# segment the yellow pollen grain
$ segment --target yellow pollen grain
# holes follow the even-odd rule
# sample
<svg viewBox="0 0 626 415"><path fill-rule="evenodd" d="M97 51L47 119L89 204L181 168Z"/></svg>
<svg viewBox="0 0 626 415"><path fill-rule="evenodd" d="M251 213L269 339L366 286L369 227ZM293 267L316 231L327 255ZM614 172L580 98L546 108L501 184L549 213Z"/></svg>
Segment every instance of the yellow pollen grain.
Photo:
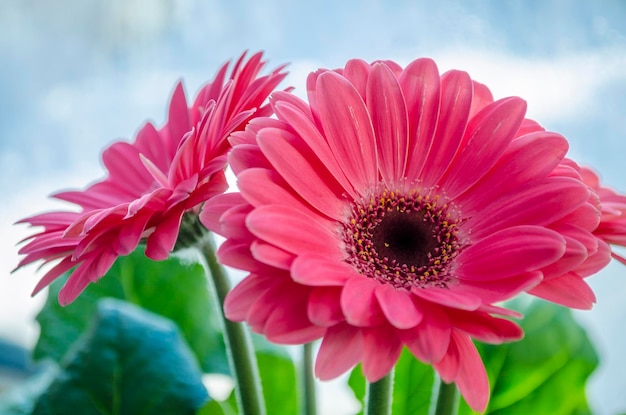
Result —
<svg viewBox="0 0 626 415"><path fill-rule="evenodd" d="M384 246L387 248L389 248L390 244L386 242L385 241Z"/></svg>

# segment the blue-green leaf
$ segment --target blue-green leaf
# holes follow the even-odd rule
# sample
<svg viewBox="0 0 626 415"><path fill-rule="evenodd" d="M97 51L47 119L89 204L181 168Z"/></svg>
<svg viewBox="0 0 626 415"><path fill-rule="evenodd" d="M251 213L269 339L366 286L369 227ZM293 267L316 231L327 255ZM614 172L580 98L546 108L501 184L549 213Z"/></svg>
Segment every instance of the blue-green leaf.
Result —
<svg viewBox="0 0 626 415"><path fill-rule="evenodd" d="M201 380L201 372L191 351L181 336L177 326L170 321L126 302L110 299L106 299L99 302L92 322L87 332L81 337L67 356L60 372L47 390L39 397L32 415L75 414L87 415L184 414L194 415L209 397Z"/></svg>
<svg viewBox="0 0 626 415"><path fill-rule="evenodd" d="M102 298L116 298L128 301L174 321L179 327L205 372L228 373L228 366L217 307L213 302L208 288L204 270L201 265L183 261L176 257L157 262L146 258L142 247L127 256L119 258L108 273L95 284L91 284L72 304L62 308L57 301L58 292L67 279L67 275L60 278L50 286L47 302L37 317L41 330L40 337L34 351L34 358L39 359L49 357L57 361L61 360L74 341L82 334L92 317L98 300Z"/></svg>

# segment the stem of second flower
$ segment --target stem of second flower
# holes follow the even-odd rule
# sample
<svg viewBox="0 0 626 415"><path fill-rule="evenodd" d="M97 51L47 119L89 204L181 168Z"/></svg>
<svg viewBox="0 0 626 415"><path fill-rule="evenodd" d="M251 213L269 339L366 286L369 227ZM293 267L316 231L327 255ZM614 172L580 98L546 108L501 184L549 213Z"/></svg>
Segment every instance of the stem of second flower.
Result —
<svg viewBox="0 0 626 415"><path fill-rule="evenodd" d="M457 389L455 383L447 383L440 381L439 389L436 407L435 411L435 415L451 415L456 412L457 404Z"/></svg>
<svg viewBox="0 0 626 415"><path fill-rule="evenodd" d="M224 337L230 365L236 384L236 395L241 415L265 415L265 409L257 363L249 334L243 324L230 321L225 317L223 307L225 298L230 289L230 284L227 273L217 260L213 241L211 235L206 235L197 245L201 252L209 269L214 288L218 298L220 310L224 324Z"/></svg>
<svg viewBox="0 0 626 415"><path fill-rule="evenodd" d="M393 386L393 371L392 371L377 382L372 382L367 384L366 404L365 411L365 415L389 415L391 412L392 394Z"/></svg>
<svg viewBox="0 0 626 415"><path fill-rule="evenodd" d="M313 364L313 343L308 343L303 345L303 370L302 370L304 394L304 415L317 415L317 408L315 382Z"/></svg>

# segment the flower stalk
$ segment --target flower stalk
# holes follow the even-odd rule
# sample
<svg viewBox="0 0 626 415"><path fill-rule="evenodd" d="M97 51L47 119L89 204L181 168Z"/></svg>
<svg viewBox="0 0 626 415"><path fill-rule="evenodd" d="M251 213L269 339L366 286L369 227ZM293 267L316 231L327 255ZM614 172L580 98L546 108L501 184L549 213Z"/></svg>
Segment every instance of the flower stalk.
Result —
<svg viewBox="0 0 626 415"><path fill-rule="evenodd" d="M211 235L207 235L197 245L208 267L215 292L218 298L220 311L224 324L224 336L230 367L236 382L236 396L241 415L265 415L265 406L261 389L260 377L250 336L243 324L230 321L225 317L223 309L224 300L231 287L226 271L217 260L215 253L215 247Z"/></svg>
<svg viewBox="0 0 626 415"><path fill-rule="evenodd" d="M313 361L313 343L307 343L303 345L303 368L302 372L304 393L303 397L304 403L304 415L317 415L317 408L315 384Z"/></svg>
<svg viewBox="0 0 626 415"><path fill-rule="evenodd" d="M435 412L435 415L451 415L456 413L458 399L457 389L455 383L446 383L441 379L440 382L437 400Z"/></svg>
<svg viewBox="0 0 626 415"><path fill-rule="evenodd" d="M389 415L391 412L392 394L393 386L393 371L392 371L377 382L368 382L367 387L366 402L365 415Z"/></svg>

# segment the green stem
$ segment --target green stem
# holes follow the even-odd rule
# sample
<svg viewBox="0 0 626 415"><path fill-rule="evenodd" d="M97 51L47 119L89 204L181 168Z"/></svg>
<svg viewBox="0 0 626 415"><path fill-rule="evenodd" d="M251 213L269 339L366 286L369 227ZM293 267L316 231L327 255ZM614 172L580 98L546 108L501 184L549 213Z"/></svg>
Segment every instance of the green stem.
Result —
<svg viewBox="0 0 626 415"><path fill-rule="evenodd" d="M303 369L302 373L303 377L304 397L304 415L316 415L317 413L315 382L313 364L313 347L312 343L303 344Z"/></svg>
<svg viewBox="0 0 626 415"><path fill-rule="evenodd" d="M377 382L368 383L366 402L365 414L370 415L389 415L391 412L392 390L393 382L393 371L392 371Z"/></svg>
<svg viewBox="0 0 626 415"><path fill-rule="evenodd" d="M451 415L455 413L457 409L457 389L455 383L446 383L440 380L440 383L435 414L436 415Z"/></svg>
<svg viewBox="0 0 626 415"><path fill-rule="evenodd" d="M230 321L225 317L223 307L225 298L231 287L226 271L217 261L214 245L211 235L207 235L198 245L210 271L211 279L219 301L220 310L224 324L224 335L230 366L236 382L236 395L241 415L265 415L265 407L261 389L260 378L254 352L249 334L243 324Z"/></svg>

